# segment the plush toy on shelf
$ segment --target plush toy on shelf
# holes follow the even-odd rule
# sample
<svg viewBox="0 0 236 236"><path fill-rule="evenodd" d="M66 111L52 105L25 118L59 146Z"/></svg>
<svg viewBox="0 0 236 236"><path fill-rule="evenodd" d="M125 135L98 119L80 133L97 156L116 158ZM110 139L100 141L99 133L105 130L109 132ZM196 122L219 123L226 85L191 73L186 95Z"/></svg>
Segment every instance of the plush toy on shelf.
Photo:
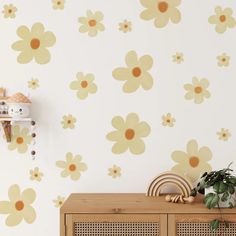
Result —
<svg viewBox="0 0 236 236"><path fill-rule="evenodd" d="M13 118L25 118L29 117L30 112L30 108L31 102L24 94L18 92L7 99L8 107L8 115Z"/></svg>

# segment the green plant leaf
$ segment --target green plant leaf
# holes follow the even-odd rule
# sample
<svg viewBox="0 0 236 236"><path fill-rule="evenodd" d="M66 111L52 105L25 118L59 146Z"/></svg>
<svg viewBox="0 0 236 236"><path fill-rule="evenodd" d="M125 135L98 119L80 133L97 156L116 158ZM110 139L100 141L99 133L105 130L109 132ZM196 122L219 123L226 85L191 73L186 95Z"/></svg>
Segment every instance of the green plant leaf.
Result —
<svg viewBox="0 0 236 236"><path fill-rule="evenodd" d="M213 193L209 193L205 196L204 201L204 202L207 208L210 209L216 207L219 201L219 196L217 194Z"/></svg>
<svg viewBox="0 0 236 236"><path fill-rule="evenodd" d="M216 182L213 187L214 191L219 194L226 192L228 189L228 188L227 184L224 183L220 181L221 182Z"/></svg>
<svg viewBox="0 0 236 236"><path fill-rule="evenodd" d="M229 228L229 222L228 221L224 221L224 224L226 228Z"/></svg>
<svg viewBox="0 0 236 236"><path fill-rule="evenodd" d="M218 229L220 222L219 220L215 219L210 222L210 227L211 231L216 231Z"/></svg>
<svg viewBox="0 0 236 236"><path fill-rule="evenodd" d="M233 208L234 207L232 203L233 202L229 202L229 208Z"/></svg>
<svg viewBox="0 0 236 236"><path fill-rule="evenodd" d="M234 186L230 184L228 186L229 192L230 194L234 194L235 190Z"/></svg>
<svg viewBox="0 0 236 236"><path fill-rule="evenodd" d="M230 182L234 185L236 185L236 177L233 176L232 175L229 179Z"/></svg>
<svg viewBox="0 0 236 236"><path fill-rule="evenodd" d="M229 194L230 193L227 192L223 193L223 194L221 198L221 202L222 201L224 202L228 200Z"/></svg>

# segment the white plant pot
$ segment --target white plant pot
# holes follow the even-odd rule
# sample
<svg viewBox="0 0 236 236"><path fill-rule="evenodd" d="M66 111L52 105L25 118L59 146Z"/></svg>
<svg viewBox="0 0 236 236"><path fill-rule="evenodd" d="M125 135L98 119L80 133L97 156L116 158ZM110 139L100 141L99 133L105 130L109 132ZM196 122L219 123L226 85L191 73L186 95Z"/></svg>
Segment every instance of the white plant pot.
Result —
<svg viewBox="0 0 236 236"><path fill-rule="evenodd" d="M29 117L30 111L30 103L8 103L8 115L13 118L24 118Z"/></svg>
<svg viewBox="0 0 236 236"><path fill-rule="evenodd" d="M221 198L223 194L219 194L220 199L219 203L219 207L222 208L229 208L229 202L230 204L230 201L235 208L235 202L236 204L235 199L236 197L235 192L231 197L231 198L226 201L225 202L221 201ZM211 188L206 188L205 191L205 196L209 193L215 193L213 189L213 187L209 187ZM218 208L218 206L214 207L217 208ZM235 190L236 192L236 187Z"/></svg>

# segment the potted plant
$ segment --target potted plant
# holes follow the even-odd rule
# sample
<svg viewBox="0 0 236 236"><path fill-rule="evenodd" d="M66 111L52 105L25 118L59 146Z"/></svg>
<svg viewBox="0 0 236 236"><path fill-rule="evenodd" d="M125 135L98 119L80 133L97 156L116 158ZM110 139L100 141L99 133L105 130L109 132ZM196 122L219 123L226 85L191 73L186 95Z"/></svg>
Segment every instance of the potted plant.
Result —
<svg viewBox="0 0 236 236"><path fill-rule="evenodd" d="M236 180L236 176L232 175L233 170L229 168L232 163L230 163L228 167L217 171L212 171L208 173L207 172L203 174L196 188L193 189L191 195L196 197L197 193L205 194L204 201L205 206L210 209L213 208L218 208L220 211L220 208L233 208L235 205L235 196ZM229 227L228 222L223 219L222 214L220 219L215 219L210 222L210 227L212 231L218 230L220 223L224 223L225 227Z"/></svg>

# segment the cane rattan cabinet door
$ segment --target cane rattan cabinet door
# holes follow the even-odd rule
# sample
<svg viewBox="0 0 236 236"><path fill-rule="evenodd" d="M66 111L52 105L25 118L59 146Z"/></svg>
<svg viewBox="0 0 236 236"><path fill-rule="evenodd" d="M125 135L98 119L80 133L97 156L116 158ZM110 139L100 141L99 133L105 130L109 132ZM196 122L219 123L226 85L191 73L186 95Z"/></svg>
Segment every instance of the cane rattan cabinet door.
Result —
<svg viewBox="0 0 236 236"><path fill-rule="evenodd" d="M66 236L129 236L167 236L167 215L163 214L162 215L152 214L66 214Z"/></svg>
<svg viewBox="0 0 236 236"><path fill-rule="evenodd" d="M221 219L221 216L218 214L169 214L168 217L168 236L199 236L203 235L206 236L236 236L236 214L224 214L222 215L223 219L229 221L229 228L226 228L222 223L219 228L216 232L211 232L209 225L210 222L214 219Z"/></svg>

